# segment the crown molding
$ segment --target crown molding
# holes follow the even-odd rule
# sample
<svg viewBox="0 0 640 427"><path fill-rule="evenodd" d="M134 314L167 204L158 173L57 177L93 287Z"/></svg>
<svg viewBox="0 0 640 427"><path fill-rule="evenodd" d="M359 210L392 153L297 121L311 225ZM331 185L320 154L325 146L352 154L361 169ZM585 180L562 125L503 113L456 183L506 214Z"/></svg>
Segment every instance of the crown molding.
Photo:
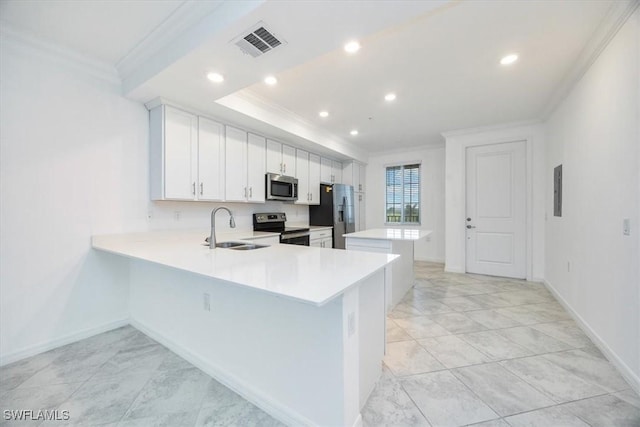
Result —
<svg viewBox="0 0 640 427"><path fill-rule="evenodd" d="M75 70L89 75L112 85L121 86L121 81L115 68L107 63L90 58L75 51L19 31L15 29L10 25L4 22L0 22L0 40L2 44L8 47L13 47L22 52L29 52L51 61L59 63Z"/></svg>
<svg viewBox="0 0 640 427"><path fill-rule="evenodd" d="M117 61L115 67L120 75L124 80L153 56L172 42L181 35L193 27L206 16L212 13L223 4L225 0L206 1L196 0L187 0L178 7L162 22L132 48L127 54Z"/></svg>
<svg viewBox="0 0 640 427"><path fill-rule="evenodd" d="M564 77L558 86L553 92L553 96L543 109L541 116L542 120L546 121L594 63L612 40L620 29L640 5L640 0L619 0L613 4L589 40L569 71Z"/></svg>

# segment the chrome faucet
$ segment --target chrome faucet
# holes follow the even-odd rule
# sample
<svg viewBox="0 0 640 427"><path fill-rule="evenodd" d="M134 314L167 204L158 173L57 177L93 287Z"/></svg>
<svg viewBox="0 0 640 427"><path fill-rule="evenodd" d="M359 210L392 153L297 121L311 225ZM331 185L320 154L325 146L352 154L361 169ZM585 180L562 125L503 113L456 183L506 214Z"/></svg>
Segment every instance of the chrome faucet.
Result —
<svg viewBox="0 0 640 427"><path fill-rule="evenodd" d="M215 215L218 211L222 209L227 211L230 215L230 219L229 224L231 228L235 228L236 226L234 218L232 212L226 207L222 206L212 210L211 215L211 233L209 239L209 248L212 249L216 248L215 225Z"/></svg>

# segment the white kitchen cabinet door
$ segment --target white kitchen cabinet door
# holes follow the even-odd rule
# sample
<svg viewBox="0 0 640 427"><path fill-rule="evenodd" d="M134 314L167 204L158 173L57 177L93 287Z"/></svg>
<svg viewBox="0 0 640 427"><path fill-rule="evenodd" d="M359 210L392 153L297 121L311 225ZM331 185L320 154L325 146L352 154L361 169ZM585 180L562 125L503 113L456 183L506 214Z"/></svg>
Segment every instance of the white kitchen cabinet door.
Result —
<svg viewBox="0 0 640 427"><path fill-rule="evenodd" d="M282 174L283 167L282 166L282 144L276 141L268 139L266 141L266 172L269 173Z"/></svg>
<svg viewBox="0 0 640 427"><path fill-rule="evenodd" d="M309 205L319 205L320 201L320 186L321 160L319 156L310 152L309 157L309 178L308 182L309 192Z"/></svg>
<svg viewBox="0 0 640 427"><path fill-rule="evenodd" d="M226 168L225 201L234 201L243 202L247 200L248 193L247 184L247 134L245 131L228 126L226 126L226 145L225 150Z"/></svg>
<svg viewBox="0 0 640 427"><path fill-rule="evenodd" d="M366 165L364 164L359 164L359 183L358 188L354 190L356 191L363 192L367 191L365 190L366 174Z"/></svg>
<svg viewBox="0 0 640 427"><path fill-rule="evenodd" d="M248 189L247 200L250 202L265 202L265 174L266 158L265 138L250 133L248 136L247 161L247 185Z"/></svg>
<svg viewBox="0 0 640 427"><path fill-rule="evenodd" d="M289 176L295 176L296 172L296 149L290 146L286 145L282 145L282 154L283 174Z"/></svg>
<svg viewBox="0 0 640 427"><path fill-rule="evenodd" d="M333 239L330 237L326 238L323 238L321 241L321 247L326 248L333 248Z"/></svg>
<svg viewBox="0 0 640 427"><path fill-rule="evenodd" d="M316 240L310 240L310 247L316 247L321 248L323 240L322 239L318 239Z"/></svg>
<svg viewBox="0 0 640 427"><path fill-rule="evenodd" d="M355 200L354 213L356 224L356 231L361 231L366 230L366 224L365 220L366 214L366 208L365 193L354 193Z"/></svg>
<svg viewBox="0 0 640 427"><path fill-rule="evenodd" d="M220 201L224 200L225 180L225 158L224 149L225 143L224 126L221 124L199 116L198 121L198 175L197 196L197 200Z"/></svg>
<svg viewBox="0 0 640 427"><path fill-rule="evenodd" d="M197 140L197 116L165 105L164 124L164 190L163 199L182 200L194 200L196 196Z"/></svg>
<svg viewBox="0 0 640 427"><path fill-rule="evenodd" d="M298 180L298 200L294 203L299 204L308 205L310 201L309 184L309 153L306 151L297 149L296 152L296 168L295 175Z"/></svg>
<svg viewBox="0 0 640 427"><path fill-rule="evenodd" d="M321 157L321 175L320 179L322 183L329 184L333 183L332 176L333 178L333 169L332 160Z"/></svg>
<svg viewBox="0 0 640 427"><path fill-rule="evenodd" d="M342 183L342 163L337 161L332 161L332 174L333 178L332 182L335 183Z"/></svg>

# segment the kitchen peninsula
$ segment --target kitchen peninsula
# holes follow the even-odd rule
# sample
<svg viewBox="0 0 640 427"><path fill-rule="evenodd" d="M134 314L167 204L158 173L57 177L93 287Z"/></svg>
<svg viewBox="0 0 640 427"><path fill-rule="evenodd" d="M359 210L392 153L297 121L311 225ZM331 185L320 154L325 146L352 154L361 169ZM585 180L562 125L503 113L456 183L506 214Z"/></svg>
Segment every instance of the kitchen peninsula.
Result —
<svg viewBox="0 0 640 427"><path fill-rule="evenodd" d="M400 260L387 270L386 301L387 310L391 310L402 298L414 284L415 276L413 268L414 254L414 243L429 236L433 232L429 230L402 228L382 228L365 230L344 235L346 242L346 249L378 253L397 254L401 256Z"/></svg>
<svg viewBox="0 0 640 427"><path fill-rule="evenodd" d="M366 254L350 251L276 244L255 250L210 249L202 244L207 231L187 232L173 231L94 236L91 243L95 249L129 258L130 314L132 324L280 420L291 425L335 425L352 426L361 424L360 410L380 376L385 340L385 310L384 306L385 270L398 256L387 254ZM246 239L269 239L268 235L249 231L243 234L219 235L219 241Z"/></svg>

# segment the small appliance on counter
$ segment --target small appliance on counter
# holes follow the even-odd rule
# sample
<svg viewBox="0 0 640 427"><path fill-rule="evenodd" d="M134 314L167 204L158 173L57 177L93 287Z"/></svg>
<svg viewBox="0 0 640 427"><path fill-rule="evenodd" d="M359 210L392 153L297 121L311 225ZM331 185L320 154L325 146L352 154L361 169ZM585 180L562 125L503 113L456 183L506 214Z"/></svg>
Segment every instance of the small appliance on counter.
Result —
<svg viewBox="0 0 640 427"><path fill-rule="evenodd" d="M333 226L333 248L340 249L345 249L345 239L342 234L355 232L354 202L353 187L349 185L339 184L330 185L320 184L320 204L315 206L309 206L309 221L310 225L325 226Z"/></svg>
<svg viewBox="0 0 640 427"><path fill-rule="evenodd" d="M292 244L296 245L309 246L310 242L310 232L309 228L297 227L285 227L286 217L286 213L255 213L253 216L253 227L254 231L271 232L275 232L280 233L280 244Z"/></svg>
<svg viewBox="0 0 640 427"><path fill-rule="evenodd" d="M270 173L266 173L265 180L266 199L270 200L287 201L294 202L298 200L298 179L288 176Z"/></svg>

